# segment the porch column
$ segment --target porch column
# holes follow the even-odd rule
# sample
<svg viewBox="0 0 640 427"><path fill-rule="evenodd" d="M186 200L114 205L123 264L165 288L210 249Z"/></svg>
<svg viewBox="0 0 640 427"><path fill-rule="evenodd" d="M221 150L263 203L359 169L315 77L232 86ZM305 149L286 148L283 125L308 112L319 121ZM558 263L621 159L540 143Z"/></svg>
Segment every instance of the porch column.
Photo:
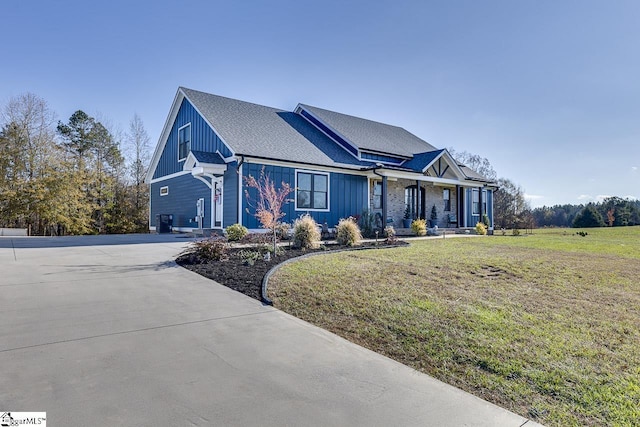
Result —
<svg viewBox="0 0 640 427"><path fill-rule="evenodd" d="M461 205L461 187L460 185L456 185L456 202L457 200L456 207L457 214L456 217L456 228L459 228L461 223L461 212L462 214Z"/></svg>
<svg viewBox="0 0 640 427"><path fill-rule="evenodd" d="M383 176L382 179L382 193L381 197L382 205L382 226L383 230L386 227L387 223L388 214L387 197L387 188L388 190L387 181L387 176Z"/></svg>
<svg viewBox="0 0 640 427"><path fill-rule="evenodd" d="M416 190L417 188L416 195L416 204L415 208L416 212L415 218L419 220L420 214L420 208L421 204L419 203L421 202L420 198L421 188L421 184L419 180L416 180Z"/></svg>

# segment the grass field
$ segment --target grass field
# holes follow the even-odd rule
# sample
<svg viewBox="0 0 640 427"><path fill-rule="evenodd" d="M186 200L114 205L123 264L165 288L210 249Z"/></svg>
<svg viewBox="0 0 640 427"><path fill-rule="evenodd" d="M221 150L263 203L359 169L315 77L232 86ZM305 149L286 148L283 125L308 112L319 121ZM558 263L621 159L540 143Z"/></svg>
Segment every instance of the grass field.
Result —
<svg viewBox="0 0 640 427"><path fill-rule="evenodd" d="M292 263L280 269L270 282L269 293L276 307L524 416L550 426L640 425L640 226L610 229L589 229L586 237L575 236L575 230L535 230L533 235L441 239L413 242L409 247L324 255Z"/></svg>

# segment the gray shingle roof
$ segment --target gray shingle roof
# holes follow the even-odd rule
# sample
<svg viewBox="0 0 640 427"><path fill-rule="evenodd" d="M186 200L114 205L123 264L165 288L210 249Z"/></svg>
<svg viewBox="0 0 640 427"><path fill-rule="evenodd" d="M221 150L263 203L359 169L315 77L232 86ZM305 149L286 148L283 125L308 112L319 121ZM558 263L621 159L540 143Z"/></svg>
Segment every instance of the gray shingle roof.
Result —
<svg viewBox="0 0 640 427"><path fill-rule="evenodd" d="M412 134L403 128L331 111L307 105L301 104L299 105L321 120L347 139L359 149L410 157L414 154L436 150L432 145Z"/></svg>
<svg viewBox="0 0 640 427"><path fill-rule="evenodd" d="M203 163L214 164L220 164L225 165L224 159L217 153L213 153L193 150L191 152L198 161Z"/></svg>
<svg viewBox="0 0 640 427"><path fill-rule="evenodd" d="M345 151L301 116L295 113L184 88L180 88L188 99L214 128L225 142L236 154L312 164L332 166L359 167L369 165L359 161Z"/></svg>
<svg viewBox="0 0 640 427"><path fill-rule="evenodd" d="M194 106L214 128L219 135L236 154L316 165L333 166L358 169L372 167L376 162L358 160L297 113L237 100L181 87L180 89ZM403 156L412 158L403 165L392 169L414 171L421 171L433 158L443 152L402 128L306 105L299 105L309 111L360 149ZM223 160L203 152L193 152L197 159L207 163L216 163ZM469 179L490 181L466 167L461 168Z"/></svg>
<svg viewBox="0 0 640 427"><path fill-rule="evenodd" d="M445 150L441 149L439 150L430 151L428 152L415 154L413 158L402 165L405 168L420 172L439 155Z"/></svg>

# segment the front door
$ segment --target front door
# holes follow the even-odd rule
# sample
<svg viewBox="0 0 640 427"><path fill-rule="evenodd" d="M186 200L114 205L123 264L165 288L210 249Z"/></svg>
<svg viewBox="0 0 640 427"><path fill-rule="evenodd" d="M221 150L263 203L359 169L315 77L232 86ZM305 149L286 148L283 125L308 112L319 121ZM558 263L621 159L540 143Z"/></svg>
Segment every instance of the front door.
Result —
<svg viewBox="0 0 640 427"><path fill-rule="evenodd" d="M221 229L223 222L223 178L213 180L212 199L212 228L217 228Z"/></svg>

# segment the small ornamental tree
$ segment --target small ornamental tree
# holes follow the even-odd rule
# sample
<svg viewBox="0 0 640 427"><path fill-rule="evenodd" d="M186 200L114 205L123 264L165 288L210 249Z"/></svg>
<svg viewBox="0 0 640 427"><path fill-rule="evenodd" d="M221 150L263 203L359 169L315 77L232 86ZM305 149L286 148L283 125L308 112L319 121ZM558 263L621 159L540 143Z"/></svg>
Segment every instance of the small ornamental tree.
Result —
<svg viewBox="0 0 640 427"><path fill-rule="evenodd" d="M275 184L265 172L263 166L259 178L257 179L250 175L244 178L247 187L255 189L257 193L257 201L252 201L248 190L244 190L249 206L255 208L253 215L257 218L262 227L269 230L272 236L274 255L277 253L277 232L280 221L286 214L282 210L283 206L291 201L287 197L293 190L289 184L282 182L280 188L276 188ZM248 208L246 212L250 213Z"/></svg>

